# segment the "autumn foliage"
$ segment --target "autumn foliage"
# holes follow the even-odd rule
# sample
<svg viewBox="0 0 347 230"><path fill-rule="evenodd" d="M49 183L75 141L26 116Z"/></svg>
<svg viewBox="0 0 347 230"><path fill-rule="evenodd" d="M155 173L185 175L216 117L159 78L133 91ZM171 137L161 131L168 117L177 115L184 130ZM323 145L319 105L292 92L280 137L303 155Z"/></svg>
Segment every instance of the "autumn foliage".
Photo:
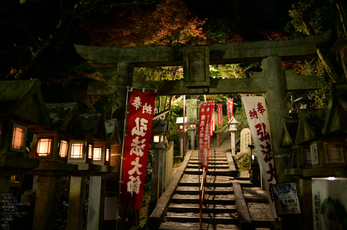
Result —
<svg viewBox="0 0 347 230"><path fill-rule="evenodd" d="M182 1L178 0L162 0L155 5L141 6L134 6L130 8L122 9L118 9L112 13L102 14L97 18L93 17L94 18L84 25L89 37L88 42L89 45L99 46L132 47L162 45L197 44L204 44L206 39L202 27L206 20L199 20L197 16L192 16Z"/></svg>

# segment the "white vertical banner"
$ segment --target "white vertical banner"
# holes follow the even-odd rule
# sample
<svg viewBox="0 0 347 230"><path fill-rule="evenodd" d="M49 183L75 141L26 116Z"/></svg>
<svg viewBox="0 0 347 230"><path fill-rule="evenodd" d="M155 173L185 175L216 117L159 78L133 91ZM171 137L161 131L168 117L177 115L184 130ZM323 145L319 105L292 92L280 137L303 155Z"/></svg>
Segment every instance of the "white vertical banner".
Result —
<svg viewBox="0 0 347 230"><path fill-rule="evenodd" d="M273 184L276 184L276 174L274 160L274 156L272 148L271 135L267 109L265 98L262 96L243 96L242 99L250 128L255 147L258 150L257 155L261 170L264 180L264 187L268 193L268 197L272 212L274 218L278 217L277 216L274 197Z"/></svg>

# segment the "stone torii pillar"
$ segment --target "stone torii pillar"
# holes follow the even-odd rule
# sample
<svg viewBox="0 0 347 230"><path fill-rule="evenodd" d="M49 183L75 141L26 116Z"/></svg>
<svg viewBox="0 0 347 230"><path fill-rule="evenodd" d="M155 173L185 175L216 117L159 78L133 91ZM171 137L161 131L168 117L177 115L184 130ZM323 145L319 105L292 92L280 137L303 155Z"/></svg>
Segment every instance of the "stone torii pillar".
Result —
<svg viewBox="0 0 347 230"><path fill-rule="evenodd" d="M328 31L319 35L277 41L261 41L240 43L220 44L201 46L125 48L107 47L99 47L75 45L76 51L94 67L100 68L113 66L117 63L126 62L122 68L126 70L129 65L139 66L183 66L185 79L176 81L144 81L142 77L132 78L128 72L122 75L121 69L117 70L124 79L119 79L119 83L124 85L121 80L132 82L132 86L136 88L145 88L158 89L157 94L162 95L217 94L234 94L238 93L259 94L266 94L269 118L275 161L276 170L278 177L278 183L285 182L289 177L284 176L283 170L287 167L286 162L288 150L279 148L280 127L283 117L287 117L286 98L286 91L313 90L318 89L316 76L296 76L294 72L288 71L282 72L281 61L293 61L306 60L316 55L317 45L327 42L332 34ZM210 78L209 69L209 64L253 63L263 62L264 71L259 73L252 73L253 78L233 79L216 79ZM114 86L115 82L106 80L106 82L96 84L92 83L88 86L88 94L100 95L113 94L120 85Z"/></svg>
<svg viewBox="0 0 347 230"><path fill-rule="evenodd" d="M282 66L281 57L275 56L271 56L263 59L263 72L252 72L252 76L255 78L262 78L263 80L260 87L266 89L266 99L267 103L269 120L271 133L272 145L273 151L275 155L275 163L276 169L279 168L281 169L286 168L288 163L285 161L289 158L285 157L289 154L289 148L279 148L279 140L281 136L281 131L282 121L283 117L288 117L288 113L286 95L286 78L283 73ZM282 183L286 181L291 179L284 175L284 173L277 173L278 183Z"/></svg>

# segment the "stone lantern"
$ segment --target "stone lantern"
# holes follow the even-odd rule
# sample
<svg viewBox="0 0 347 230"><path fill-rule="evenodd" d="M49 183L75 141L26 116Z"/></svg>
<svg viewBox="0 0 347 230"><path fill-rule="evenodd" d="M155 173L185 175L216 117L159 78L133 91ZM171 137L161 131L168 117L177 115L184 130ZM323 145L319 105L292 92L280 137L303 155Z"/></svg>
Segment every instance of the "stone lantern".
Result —
<svg viewBox="0 0 347 230"><path fill-rule="evenodd" d="M231 134L231 145L232 155L235 155L235 134L237 130L237 126L238 122L233 116L229 121L228 123L229 125L229 131Z"/></svg>
<svg viewBox="0 0 347 230"><path fill-rule="evenodd" d="M72 143L79 144L84 151L80 151L83 153L83 157L78 159L70 159L73 157L69 157L69 161L74 164L78 164L79 172L71 176L70 189L70 200L73 200L74 205L69 206L68 210L67 229L81 229L82 227L84 199L84 192L86 188L86 177L90 174L89 187L89 196L94 199L89 199L88 205L87 224L87 229L99 229L101 225L101 220L103 220L103 211L105 206L103 186L105 179L105 175L113 170L113 167L109 167L111 154L111 144L108 139L103 115L99 113L92 113L88 114L81 114L81 118L86 138L82 141L77 140ZM70 155L73 156L72 150ZM76 149L78 152L79 148Z"/></svg>
<svg viewBox="0 0 347 230"><path fill-rule="evenodd" d="M176 122L177 126L178 124L180 135L180 149L181 157L184 157L186 151L187 145L187 132L186 132L188 127L189 119L188 117L177 117Z"/></svg>
<svg viewBox="0 0 347 230"><path fill-rule="evenodd" d="M195 150L195 141L197 126L198 122L197 124L197 120L196 118L192 118L190 119L189 120L188 127L188 131L190 131L191 137L191 149L194 150Z"/></svg>
<svg viewBox="0 0 347 230"><path fill-rule="evenodd" d="M51 124L46 107L44 105L41 90L41 85L39 79L33 80L19 81L1 81L0 88L0 193L10 193L10 186L11 176L25 172L39 166L39 160L30 158L26 148L27 137L28 129L33 128L38 128L49 127Z"/></svg>
<svg viewBox="0 0 347 230"><path fill-rule="evenodd" d="M150 147L153 151L152 164L152 169L151 198L149 206L149 211L152 212L159 198L161 191L163 181L161 179L163 178L164 170L165 158L165 154L163 154L164 150L167 146L168 142L167 143L166 135L169 131L169 122L161 120L154 120L152 124L152 132L151 130L152 139Z"/></svg>
<svg viewBox="0 0 347 230"><path fill-rule="evenodd" d="M33 129L31 130L34 134L32 154L31 152L31 158L38 159L42 161L48 161L66 163L67 161L69 147L70 143L70 139L77 139L75 138L85 139L85 136L80 118L78 112L78 108L77 103L45 103L46 107L48 111L53 124L51 128L42 129L38 130Z"/></svg>
<svg viewBox="0 0 347 230"><path fill-rule="evenodd" d="M86 137L84 140L71 140L68 161L68 163L73 164L90 164L105 165L109 165L110 159L110 151L111 147L107 140L107 136L104 121L101 114L81 114L81 118L84 130ZM106 152L108 153L106 157Z"/></svg>
<svg viewBox="0 0 347 230"><path fill-rule="evenodd" d="M77 165L67 164L68 152L69 151L70 139L85 139L85 135L78 111L78 103L46 103L45 105L47 109L53 126L46 128L31 128L30 131L34 133L33 144L31 156L32 158L40 160L40 166L29 173L35 175L34 180L37 188L34 215L33 228L36 229L53 228L52 224L49 220L53 218L54 214L55 200L55 196L57 189L58 177L62 175L71 174L77 171Z"/></svg>

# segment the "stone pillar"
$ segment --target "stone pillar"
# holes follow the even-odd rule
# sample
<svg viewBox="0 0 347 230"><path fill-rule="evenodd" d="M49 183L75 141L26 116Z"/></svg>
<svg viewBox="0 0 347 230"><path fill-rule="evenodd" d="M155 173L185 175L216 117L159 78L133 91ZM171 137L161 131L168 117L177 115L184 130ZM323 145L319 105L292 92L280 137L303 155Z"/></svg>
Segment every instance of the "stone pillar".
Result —
<svg viewBox="0 0 347 230"><path fill-rule="evenodd" d="M122 62L118 64L117 69L117 75L115 79L115 84L118 88L115 92L113 101L112 116L118 119L119 123L119 127L123 128L124 123L123 122L125 117L126 95L127 91L126 87L128 86L131 87L133 83L134 67L135 66L131 63L126 62Z"/></svg>
<svg viewBox="0 0 347 230"><path fill-rule="evenodd" d="M85 197L86 176L71 176L70 183L69 202L68 209L67 226L66 230L82 230L83 220L84 201Z"/></svg>
<svg viewBox="0 0 347 230"><path fill-rule="evenodd" d="M236 155L235 139L235 131L231 131L231 151L232 155Z"/></svg>
<svg viewBox="0 0 347 230"><path fill-rule="evenodd" d="M196 131L190 131L191 135L191 149L194 150L195 150L195 141Z"/></svg>
<svg viewBox="0 0 347 230"><path fill-rule="evenodd" d="M297 189L299 193L298 195L299 197L300 207L302 215L301 217L302 217L301 223L303 223L303 229L305 230L309 230L313 229L313 224L312 195L312 182L311 178L307 178L305 179L299 179L299 188Z"/></svg>
<svg viewBox="0 0 347 230"><path fill-rule="evenodd" d="M273 150L275 157L275 164L277 176L277 183L283 183L288 181L292 181L292 179L284 174L283 171L288 165L287 161L289 157L276 157L282 155L288 155L290 150L289 148L279 148L279 145L281 136L282 118L288 116L287 102L286 97L286 79L283 73L281 58L277 56L270 56L264 59L263 58L264 80L268 85L268 90L266 94L267 103L269 120L271 132L272 144Z"/></svg>
<svg viewBox="0 0 347 230"><path fill-rule="evenodd" d="M103 211L101 203L103 199L102 198L101 194L102 186L102 176L90 176L89 189L89 196L90 198L88 202L88 206L87 225L87 230L98 230L100 226L100 217L104 216L100 213Z"/></svg>
<svg viewBox="0 0 347 230"><path fill-rule="evenodd" d="M48 177L38 176L37 183L36 199L35 204L34 216L33 225L33 229L38 230L44 230L53 228L54 217L55 203L55 199L57 187L57 177Z"/></svg>
<svg viewBox="0 0 347 230"><path fill-rule="evenodd" d="M0 193L9 193L10 191L10 186L11 180L10 178L12 177L8 176L0 176Z"/></svg>
<svg viewBox="0 0 347 230"><path fill-rule="evenodd" d="M165 188L165 179L166 175L165 171L166 163L166 155L163 150L159 150L159 189L158 200L161 196Z"/></svg>
<svg viewBox="0 0 347 230"><path fill-rule="evenodd" d="M152 166L152 171L151 190L151 198L149 204L148 211L148 215L150 215L154 209L157 203L159 196L159 164L160 150L158 149L153 149Z"/></svg>
<svg viewBox="0 0 347 230"><path fill-rule="evenodd" d="M195 120L196 122L198 118L197 115L197 99L187 99L186 102L186 117L190 117L188 118ZM195 141L196 131L189 131L187 132L190 133L191 149L194 150L195 148ZM189 128L187 129L189 130Z"/></svg>

